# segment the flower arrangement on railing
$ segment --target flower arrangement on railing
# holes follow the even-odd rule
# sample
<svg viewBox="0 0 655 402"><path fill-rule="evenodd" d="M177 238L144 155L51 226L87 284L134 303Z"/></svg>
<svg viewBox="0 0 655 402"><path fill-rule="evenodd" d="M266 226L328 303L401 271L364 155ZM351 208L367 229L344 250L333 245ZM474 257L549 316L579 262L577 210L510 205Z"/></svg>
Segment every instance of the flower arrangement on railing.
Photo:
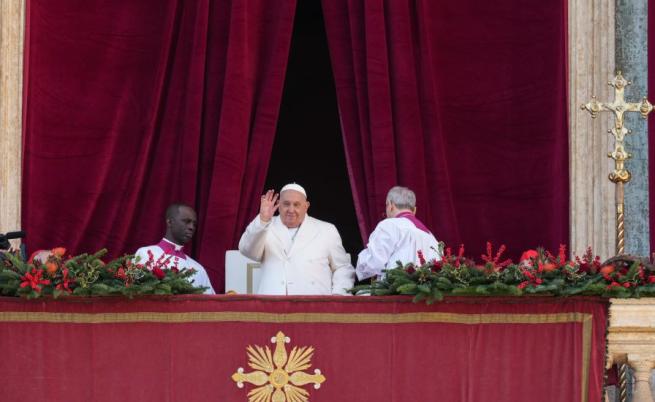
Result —
<svg viewBox="0 0 655 402"><path fill-rule="evenodd" d="M464 256L464 245L460 246L458 253L453 255L451 248L446 248L441 261L426 261L419 251L420 267L413 264L401 265L385 271L382 279L350 289L353 294L389 295L414 295L414 302L425 301L429 304L437 300L442 300L445 295L543 295L567 296L578 295L595 295L609 297L630 297L655 296L655 266L649 261L630 256L616 256L602 263L598 256L594 257L589 247L584 255L569 261L566 257L566 247L561 245L558 254L554 255L543 249L525 251L517 265L508 259L503 260L504 244L494 255L491 243L487 243L487 253L481 256L483 263L479 264Z"/></svg>
<svg viewBox="0 0 655 402"><path fill-rule="evenodd" d="M175 267L169 268L168 261L162 258L156 261L152 257L144 263L134 260L134 255L125 255L105 263L102 258L108 251L104 249L94 254L85 254L65 257L66 249L59 247L25 261L15 254L10 252L0 253L0 296L22 296L28 298L37 298L43 296L51 296L55 298L68 295L83 296L99 296L120 295L131 297L138 295L153 295L190 294L203 293L205 288L193 286L189 278L193 275L194 271L185 269L179 270Z"/></svg>

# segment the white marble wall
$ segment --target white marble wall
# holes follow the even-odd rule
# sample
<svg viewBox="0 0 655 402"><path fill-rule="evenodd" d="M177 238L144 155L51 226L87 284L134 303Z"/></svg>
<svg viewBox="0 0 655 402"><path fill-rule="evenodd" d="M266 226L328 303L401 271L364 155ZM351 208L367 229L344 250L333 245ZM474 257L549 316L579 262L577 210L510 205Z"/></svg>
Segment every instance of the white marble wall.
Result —
<svg viewBox="0 0 655 402"><path fill-rule="evenodd" d="M592 246L595 253L604 259L615 254L615 223L614 184L609 181L607 176L613 169L613 162L607 157L607 153L614 148L607 131L610 126L609 114L592 119L588 113L580 109L580 105L588 102L593 94L601 100L613 100L613 94L606 82L613 76L615 68L615 0L569 0L569 11L569 118L570 216L570 249L573 254L582 255L587 246Z"/></svg>
<svg viewBox="0 0 655 402"><path fill-rule="evenodd" d="M21 130L22 110L23 39L24 33L25 0L1 0L0 5L0 76L2 77L0 89L0 233L21 229L21 144L22 134Z"/></svg>

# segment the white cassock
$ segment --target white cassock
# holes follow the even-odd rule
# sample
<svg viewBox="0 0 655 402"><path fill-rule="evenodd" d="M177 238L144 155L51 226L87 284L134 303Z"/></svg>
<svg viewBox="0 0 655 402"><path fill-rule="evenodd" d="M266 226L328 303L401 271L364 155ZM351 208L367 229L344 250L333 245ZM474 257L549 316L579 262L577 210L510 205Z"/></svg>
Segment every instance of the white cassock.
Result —
<svg viewBox="0 0 655 402"><path fill-rule="evenodd" d="M403 265L410 263L419 265L418 250L422 252L426 261L442 259L438 251L438 242L433 235L418 228L408 219L400 217L386 219L380 222L370 236L367 248L359 253L356 269L357 277L361 280L371 277L378 277L383 274L382 270L395 268L398 260Z"/></svg>
<svg viewBox="0 0 655 402"><path fill-rule="evenodd" d="M135 252L135 257L140 257L139 264L144 264L149 260L148 251L152 252L155 262L164 254L173 256L167 266L169 269L175 266L180 270L185 269L195 269L195 274L189 277L195 287L208 287L203 294L215 294L208 276L203 266L183 252L183 246L169 241L163 238L159 244L140 248ZM165 253L165 249L169 251Z"/></svg>
<svg viewBox="0 0 655 402"><path fill-rule="evenodd" d="M247 227L239 242L239 250L245 256L261 263L261 280L257 294L278 295L313 295L348 294L345 290L354 287L355 273L349 257L343 248L340 236L335 226L329 223L307 216L297 230L287 228L276 215L266 224L262 224L259 215Z"/></svg>

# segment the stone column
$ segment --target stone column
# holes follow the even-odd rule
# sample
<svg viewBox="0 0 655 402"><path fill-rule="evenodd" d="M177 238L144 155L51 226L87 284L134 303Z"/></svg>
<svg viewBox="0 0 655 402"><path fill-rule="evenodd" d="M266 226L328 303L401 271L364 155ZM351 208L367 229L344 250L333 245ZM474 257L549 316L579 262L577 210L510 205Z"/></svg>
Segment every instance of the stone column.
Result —
<svg viewBox="0 0 655 402"><path fill-rule="evenodd" d="M626 137L626 150L633 155L626 163L626 168L632 173L632 179L625 187L625 249L627 254L646 256L650 255L648 160L648 140L647 121L634 112L626 115L625 126L633 132ZM639 102L643 96L647 96L648 72L648 57L647 50L648 36L647 32L648 0L616 0L616 55L615 59L616 69L622 71L624 77L633 83L625 90L626 100L633 102Z"/></svg>
<svg viewBox="0 0 655 402"><path fill-rule="evenodd" d="M570 252L582 256L587 246L592 246L596 255L600 255L603 259L615 255L615 227L614 184L609 181L607 176L613 169L613 163L606 155L614 148L607 131L610 126L609 114L592 119L586 111L580 110L580 105L588 102L593 94L601 100L613 100L613 92L606 82L614 75L615 57L615 0L568 0L569 76L569 149L570 185Z"/></svg>
<svg viewBox="0 0 655 402"><path fill-rule="evenodd" d="M0 92L0 233L21 229L21 199L22 101L23 53L25 9L25 0L0 1L0 74L2 78Z"/></svg>
<svg viewBox="0 0 655 402"><path fill-rule="evenodd" d="M655 366L655 298L646 298L642 299L612 299L610 309L610 320L608 334L608 351L607 368L615 363L620 364L627 364L634 369L635 385L632 401L637 402L652 402L654 394L649 383L652 371Z"/></svg>
<svg viewBox="0 0 655 402"><path fill-rule="evenodd" d="M652 369L655 368L655 354L645 355L628 355L629 364L634 368L635 384L633 399L634 402L651 402L654 400L653 395L649 381L651 377Z"/></svg>

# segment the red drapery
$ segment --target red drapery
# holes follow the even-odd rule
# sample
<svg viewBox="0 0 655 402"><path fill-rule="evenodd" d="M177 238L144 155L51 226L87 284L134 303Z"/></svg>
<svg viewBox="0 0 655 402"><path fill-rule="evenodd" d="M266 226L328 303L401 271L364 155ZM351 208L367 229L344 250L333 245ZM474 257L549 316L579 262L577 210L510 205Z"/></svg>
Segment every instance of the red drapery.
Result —
<svg viewBox="0 0 655 402"><path fill-rule="evenodd" d="M395 184L410 186L417 194L418 214L442 241L455 246L463 241L471 250L483 249L486 240L506 243L512 256L516 257L525 249L541 245L553 250L568 240L568 187L566 43L566 1L544 2L527 7L519 0L505 0L489 2L459 1L324 0L322 4L335 78L350 177L360 228L365 241L383 211L386 192Z"/></svg>
<svg viewBox="0 0 655 402"><path fill-rule="evenodd" d="M122 1L79 0L63 2L28 0L25 59L23 208L23 228L29 233L26 242L31 249L63 245L72 253L94 251L105 246L114 254L134 252L137 247L158 242L164 231L164 210L171 201L183 201L197 208L200 223L194 255L205 265L217 290L223 289L223 262L225 250L233 247L247 221L255 214L259 194L264 182L275 130L293 24L295 0L178 1L174 0Z"/></svg>
<svg viewBox="0 0 655 402"><path fill-rule="evenodd" d="M248 365L247 346L276 349L270 340L280 331L288 338L283 362L289 362L293 347L312 346L310 366L294 370L314 374L317 368L325 378L319 389L301 384L311 401L405 402L410 401L515 402L528 400L536 402L600 401L605 351L606 301L592 298L555 299L551 298L451 298L431 306L413 303L406 297L251 298L228 296L201 296L138 300L110 299L48 301L0 300L0 375L3 379L2 395L5 400L36 401L245 401L255 386L246 382L241 390L231 378L242 367L244 372L265 371ZM285 377L264 375L259 386Z"/></svg>

